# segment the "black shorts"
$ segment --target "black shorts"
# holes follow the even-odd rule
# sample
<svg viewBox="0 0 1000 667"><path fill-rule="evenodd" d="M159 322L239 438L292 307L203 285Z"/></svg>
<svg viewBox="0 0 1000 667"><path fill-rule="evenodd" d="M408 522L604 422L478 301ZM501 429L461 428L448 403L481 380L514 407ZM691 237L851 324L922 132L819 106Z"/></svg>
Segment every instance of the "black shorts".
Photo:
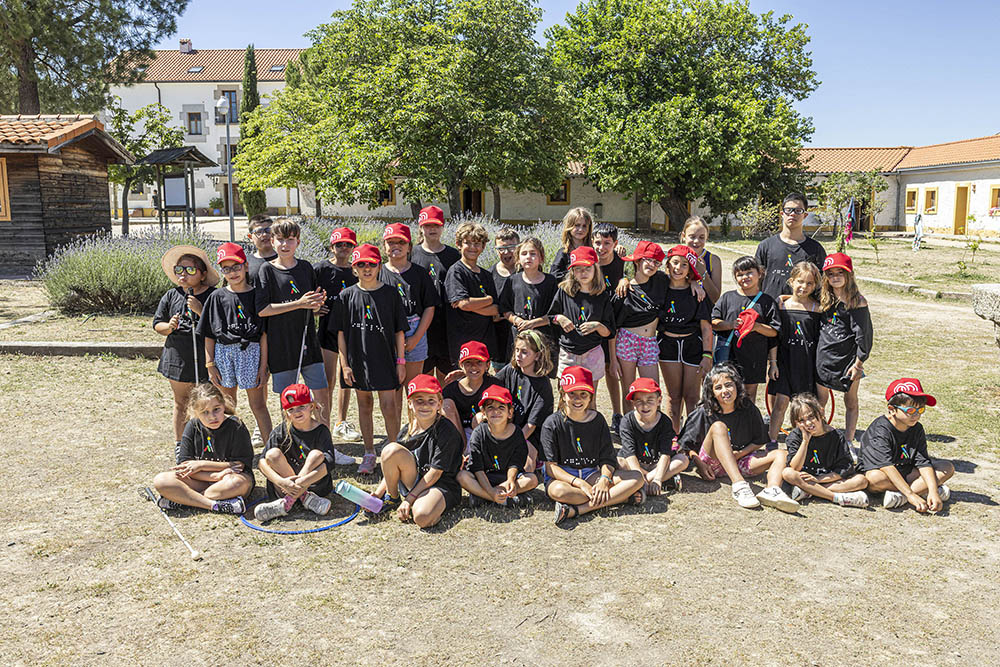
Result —
<svg viewBox="0 0 1000 667"><path fill-rule="evenodd" d="M193 383L197 380L201 382L208 382L207 370L204 365L204 339L199 337L196 344L189 333L181 338L172 334L166 338L157 369L164 377L178 382ZM195 371L195 349L196 345L198 349L197 378Z"/></svg>
<svg viewBox="0 0 1000 667"><path fill-rule="evenodd" d="M696 366L700 365L703 353L702 342L700 333L693 333L681 338L676 338L668 336L662 334L658 335L659 359L660 363L682 363L689 366Z"/></svg>
<svg viewBox="0 0 1000 667"><path fill-rule="evenodd" d="M339 351L338 342L338 334L329 330L324 328L320 338L320 344L321 348L335 352Z"/></svg>
<svg viewBox="0 0 1000 667"><path fill-rule="evenodd" d="M448 485L444 485L436 484L429 488L433 489L437 489L443 496L446 504L445 511L459 504L461 500L461 488L455 489ZM410 489L400 480L397 485L397 490L402 499L409 495Z"/></svg>
<svg viewBox="0 0 1000 667"><path fill-rule="evenodd" d="M759 359L755 359L741 358L737 352L730 360L740 371L744 384L760 384L766 382L767 374L767 360L766 356Z"/></svg>
<svg viewBox="0 0 1000 667"><path fill-rule="evenodd" d="M424 362L423 372L427 374L433 374L435 369L446 375L457 368L446 353L445 355L430 355Z"/></svg>
<svg viewBox="0 0 1000 667"><path fill-rule="evenodd" d="M811 368L797 373L779 364L778 368L779 376L777 380L771 380L767 387L767 393L772 396L778 394L790 397L800 393L809 393L816 394L816 387L815 376Z"/></svg>
<svg viewBox="0 0 1000 667"><path fill-rule="evenodd" d="M331 476L328 471L326 475L318 481L309 487L309 490L321 497L325 497L329 496L333 488ZM269 479L266 483L267 496L270 501L277 500L279 497L277 489Z"/></svg>

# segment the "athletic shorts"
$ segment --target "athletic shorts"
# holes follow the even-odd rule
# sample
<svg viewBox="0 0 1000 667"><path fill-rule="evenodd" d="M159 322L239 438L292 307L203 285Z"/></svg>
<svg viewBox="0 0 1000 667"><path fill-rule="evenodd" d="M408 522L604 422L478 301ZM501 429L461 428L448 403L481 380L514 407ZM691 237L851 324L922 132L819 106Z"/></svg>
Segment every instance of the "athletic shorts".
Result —
<svg viewBox="0 0 1000 667"><path fill-rule="evenodd" d="M558 362L558 375L561 376L565 368L576 365L581 366L591 371L593 382L597 382L605 376L605 355L601 346L597 346L582 354L575 354L567 351L560 346Z"/></svg>
<svg viewBox="0 0 1000 667"><path fill-rule="evenodd" d="M328 387L324 365L321 361L301 367L301 378L303 383L313 390L324 389ZM272 388L275 393L279 393L291 384L295 384L298 380L296 369L293 369L272 374Z"/></svg>
<svg viewBox="0 0 1000 667"><path fill-rule="evenodd" d="M708 465L709 469L714 473L716 477L723 476L727 476L727 474L719 461L715 458L707 454L703 446L698 454L699 458ZM760 452L754 452L737 460L737 467L740 473L745 477L755 476L750 470L750 464L753 458L758 456Z"/></svg>
<svg viewBox="0 0 1000 667"><path fill-rule="evenodd" d="M587 482L593 475L598 474L600 469L597 467L592 467L576 468L559 465L566 472ZM556 478L554 478L548 475L547 470L544 474L544 483L547 485Z"/></svg>
<svg viewBox="0 0 1000 667"><path fill-rule="evenodd" d="M424 362L428 357L428 343L426 331L425 334L412 350L404 353L404 358L406 362ZM412 336L416 331L419 325L421 317L420 315L412 315L408 317L408 329L405 335L407 337Z"/></svg>
<svg viewBox="0 0 1000 667"><path fill-rule="evenodd" d="M430 489L437 489L443 496L446 504L445 511L459 504L461 500L461 490L457 491L449 486L435 485ZM400 498L404 498L409 495L410 489L400 480L397 485L397 490L400 495Z"/></svg>
<svg viewBox="0 0 1000 667"><path fill-rule="evenodd" d="M658 338L659 358L660 363L682 363L689 366L699 366L704 352L700 333L693 333L681 338L676 338L660 334Z"/></svg>
<svg viewBox="0 0 1000 667"><path fill-rule="evenodd" d="M447 354L441 355L428 355L424 362L423 372L427 374L433 374L435 369L445 375L456 369L450 358Z"/></svg>
<svg viewBox="0 0 1000 667"><path fill-rule="evenodd" d="M616 343L616 354L619 360L636 363L639 367L656 366L659 354L659 348L656 337L645 337L625 329L618 329Z"/></svg>
<svg viewBox="0 0 1000 667"><path fill-rule="evenodd" d="M215 365L220 374L222 387L230 388L251 389L256 387L260 368L260 344L255 342L247 345L245 349L241 349L241 344L215 344Z"/></svg>

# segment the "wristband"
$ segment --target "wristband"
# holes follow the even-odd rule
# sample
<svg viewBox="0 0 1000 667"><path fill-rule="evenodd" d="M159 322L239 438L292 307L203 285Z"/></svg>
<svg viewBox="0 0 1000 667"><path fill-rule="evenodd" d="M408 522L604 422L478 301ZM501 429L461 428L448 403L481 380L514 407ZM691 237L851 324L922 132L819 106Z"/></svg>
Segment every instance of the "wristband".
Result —
<svg viewBox="0 0 1000 667"><path fill-rule="evenodd" d="M404 358L397 358L396 360L396 364L399 365L405 365L406 361Z"/></svg>
<svg viewBox="0 0 1000 667"><path fill-rule="evenodd" d="M216 367L216 365L214 361L209 361L205 363L205 367L208 368Z"/></svg>
<svg viewBox="0 0 1000 667"><path fill-rule="evenodd" d="M704 351L702 355L702 357L710 359L713 359L713 353L710 351Z"/></svg>
<svg viewBox="0 0 1000 667"><path fill-rule="evenodd" d="M601 478L606 479L610 482L614 481L612 479L612 478L607 475L603 474L602 473Z"/></svg>

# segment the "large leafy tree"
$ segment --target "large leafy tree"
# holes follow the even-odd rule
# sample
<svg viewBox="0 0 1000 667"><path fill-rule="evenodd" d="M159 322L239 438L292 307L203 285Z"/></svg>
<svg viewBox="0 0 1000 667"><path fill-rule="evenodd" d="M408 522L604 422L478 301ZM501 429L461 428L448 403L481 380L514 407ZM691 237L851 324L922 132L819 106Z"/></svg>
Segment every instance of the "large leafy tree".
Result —
<svg viewBox="0 0 1000 667"><path fill-rule="evenodd" d="M142 107L134 112L130 112L122 107L120 98L114 97L109 105L107 131L133 155L139 159L156 149L178 147L183 145L183 128L170 126L171 116L168 109L156 103ZM122 204L122 235L129 235L129 218L128 195L133 185L155 183L156 173L154 166L138 164L130 165L118 164L108 166L108 178L111 183L123 185Z"/></svg>
<svg viewBox="0 0 1000 667"><path fill-rule="evenodd" d="M548 30L549 46L557 62L570 71L586 119L585 152L589 176L603 191L636 192L642 197L659 203L669 217L670 229L678 229L686 216L686 202L701 199L723 211L731 212L763 191L775 190L789 172L798 170L798 149L812 131L811 120L798 114L792 105L807 96L818 85L806 47L809 40L803 24L790 25L790 17L752 13L747 0L584 0L564 24Z"/></svg>
<svg viewBox="0 0 1000 667"><path fill-rule="evenodd" d="M578 142L577 115L559 70L532 38L541 13L533 0L357 0L350 10L334 13L331 21L310 33L314 44L288 74L288 88L274 96L270 105L251 115L250 126L259 132L236 158L241 181L259 187L286 185L288 177L305 175L325 198L376 205L387 179L403 177L398 189L410 202L447 197L453 215L461 209L461 187L551 191L565 175L566 163ZM281 164L291 156L299 157L299 165ZM499 217L499 197L495 197L494 214Z"/></svg>
<svg viewBox="0 0 1000 667"><path fill-rule="evenodd" d="M255 130L245 124L248 117L254 110L260 106L260 100L257 82L257 69L254 46L250 44L246 50L244 72L242 81L243 101L241 112L241 130L240 144ZM262 213L266 210L266 193L261 189L245 189L240 190L240 198L247 216L250 217Z"/></svg>
<svg viewBox="0 0 1000 667"><path fill-rule="evenodd" d="M107 100L109 85L114 82L134 82L141 78L141 65L152 57L149 45L176 32L176 18L187 6L189 0L3 0L0 8L0 110L27 114L75 112L94 112L103 108Z"/></svg>

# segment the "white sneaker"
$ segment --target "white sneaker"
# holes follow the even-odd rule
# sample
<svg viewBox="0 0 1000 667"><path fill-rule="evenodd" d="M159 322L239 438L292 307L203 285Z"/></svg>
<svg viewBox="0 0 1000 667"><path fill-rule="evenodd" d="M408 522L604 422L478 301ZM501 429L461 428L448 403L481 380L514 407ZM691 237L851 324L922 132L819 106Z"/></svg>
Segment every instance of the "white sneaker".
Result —
<svg viewBox="0 0 1000 667"><path fill-rule="evenodd" d="M743 481L732 484L732 496L741 507L748 509L756 508L760 506L760 502L755 498L750 486L746 481Z"/></svg>
<svg viewBox="0 0 1000 667"><path fill-rule="evenodd" d="M794 500L778 487L767 487L757 494L756 498L765 506L772 507L788 513L794 513L798 511L800 507L799 503Z"/></svg>
<svg viewBox="0 0 1000 667"><path fill-rule="evenodd" d="M849 452L852 459L854 465L858 465L860 457L860 449L853 440L848 445Z"/></svg>
<svg viewBox="0 0 1000 667"><path fill-rule="evenodd" d="M330 500L319 496L313 492L307 491L305 495L301 499L302 505L307 509L318 515L324 515L328 513L332 504Z"/></svg>
<svg viewBox="0 0 1000 667"><path fill-rule="evenodd" d="M353 426L353 425L346 421L341 421L336 424L332 432L333 435L347 442L357 442L361 440L362 436Z"/></svg>
<svg viewBox="0 0 1000 667"><path fill-rule="evenodd" d="M904 495L897 491L888 490L884 494L883 502L882 504L885 509L893 509L905 506L907 501Z"/></svg>
<svg viewBox="0 0 1000 667"><path fill-rule="evenodd" d="M940 498L942 502L948 502L950 498L951 492L949 487L945 485L940 485L942 486L938 486L938 493Z"/></svg>
<svg viewBox="0 0 1000 667"><path fill-rule="evenodd" d="M286 516L288 512L286 505L285 499L277 499L277 500L256 505L254 509L254 515L257 520L263 522L282 516Z"/></svg>
<svg viewBox="0 0 1000 667"><path fill-rule="evenodd" d="M342 452L335 448L334 449L334 461L335 465L348 465L356 463L356 459L353 457Z"/></svg>
<svg viewBox="0 0 1000 667"><path fill-rule="evenodd" d="M867 494L863 491L857 491L855 492L849 492L835 493L834 502L845 507L851 507L866 508L869 504L869 499Z"/></svg>
<svg viewBox="0 0 1000 667"><path fill-rule="evenodd" d="M808 495L803 489L797 486L793 486L790 497L793 501L799 502L803 500L803 498L807 497Z"/></svg>
<svg viewBox="0 0 1000 667"><path fill-rule="evenodd" d="M251 437L251 443L252 447L257 448L263 446L263 441L260 430L259 426L255 426L255 428Z"/></svg>

